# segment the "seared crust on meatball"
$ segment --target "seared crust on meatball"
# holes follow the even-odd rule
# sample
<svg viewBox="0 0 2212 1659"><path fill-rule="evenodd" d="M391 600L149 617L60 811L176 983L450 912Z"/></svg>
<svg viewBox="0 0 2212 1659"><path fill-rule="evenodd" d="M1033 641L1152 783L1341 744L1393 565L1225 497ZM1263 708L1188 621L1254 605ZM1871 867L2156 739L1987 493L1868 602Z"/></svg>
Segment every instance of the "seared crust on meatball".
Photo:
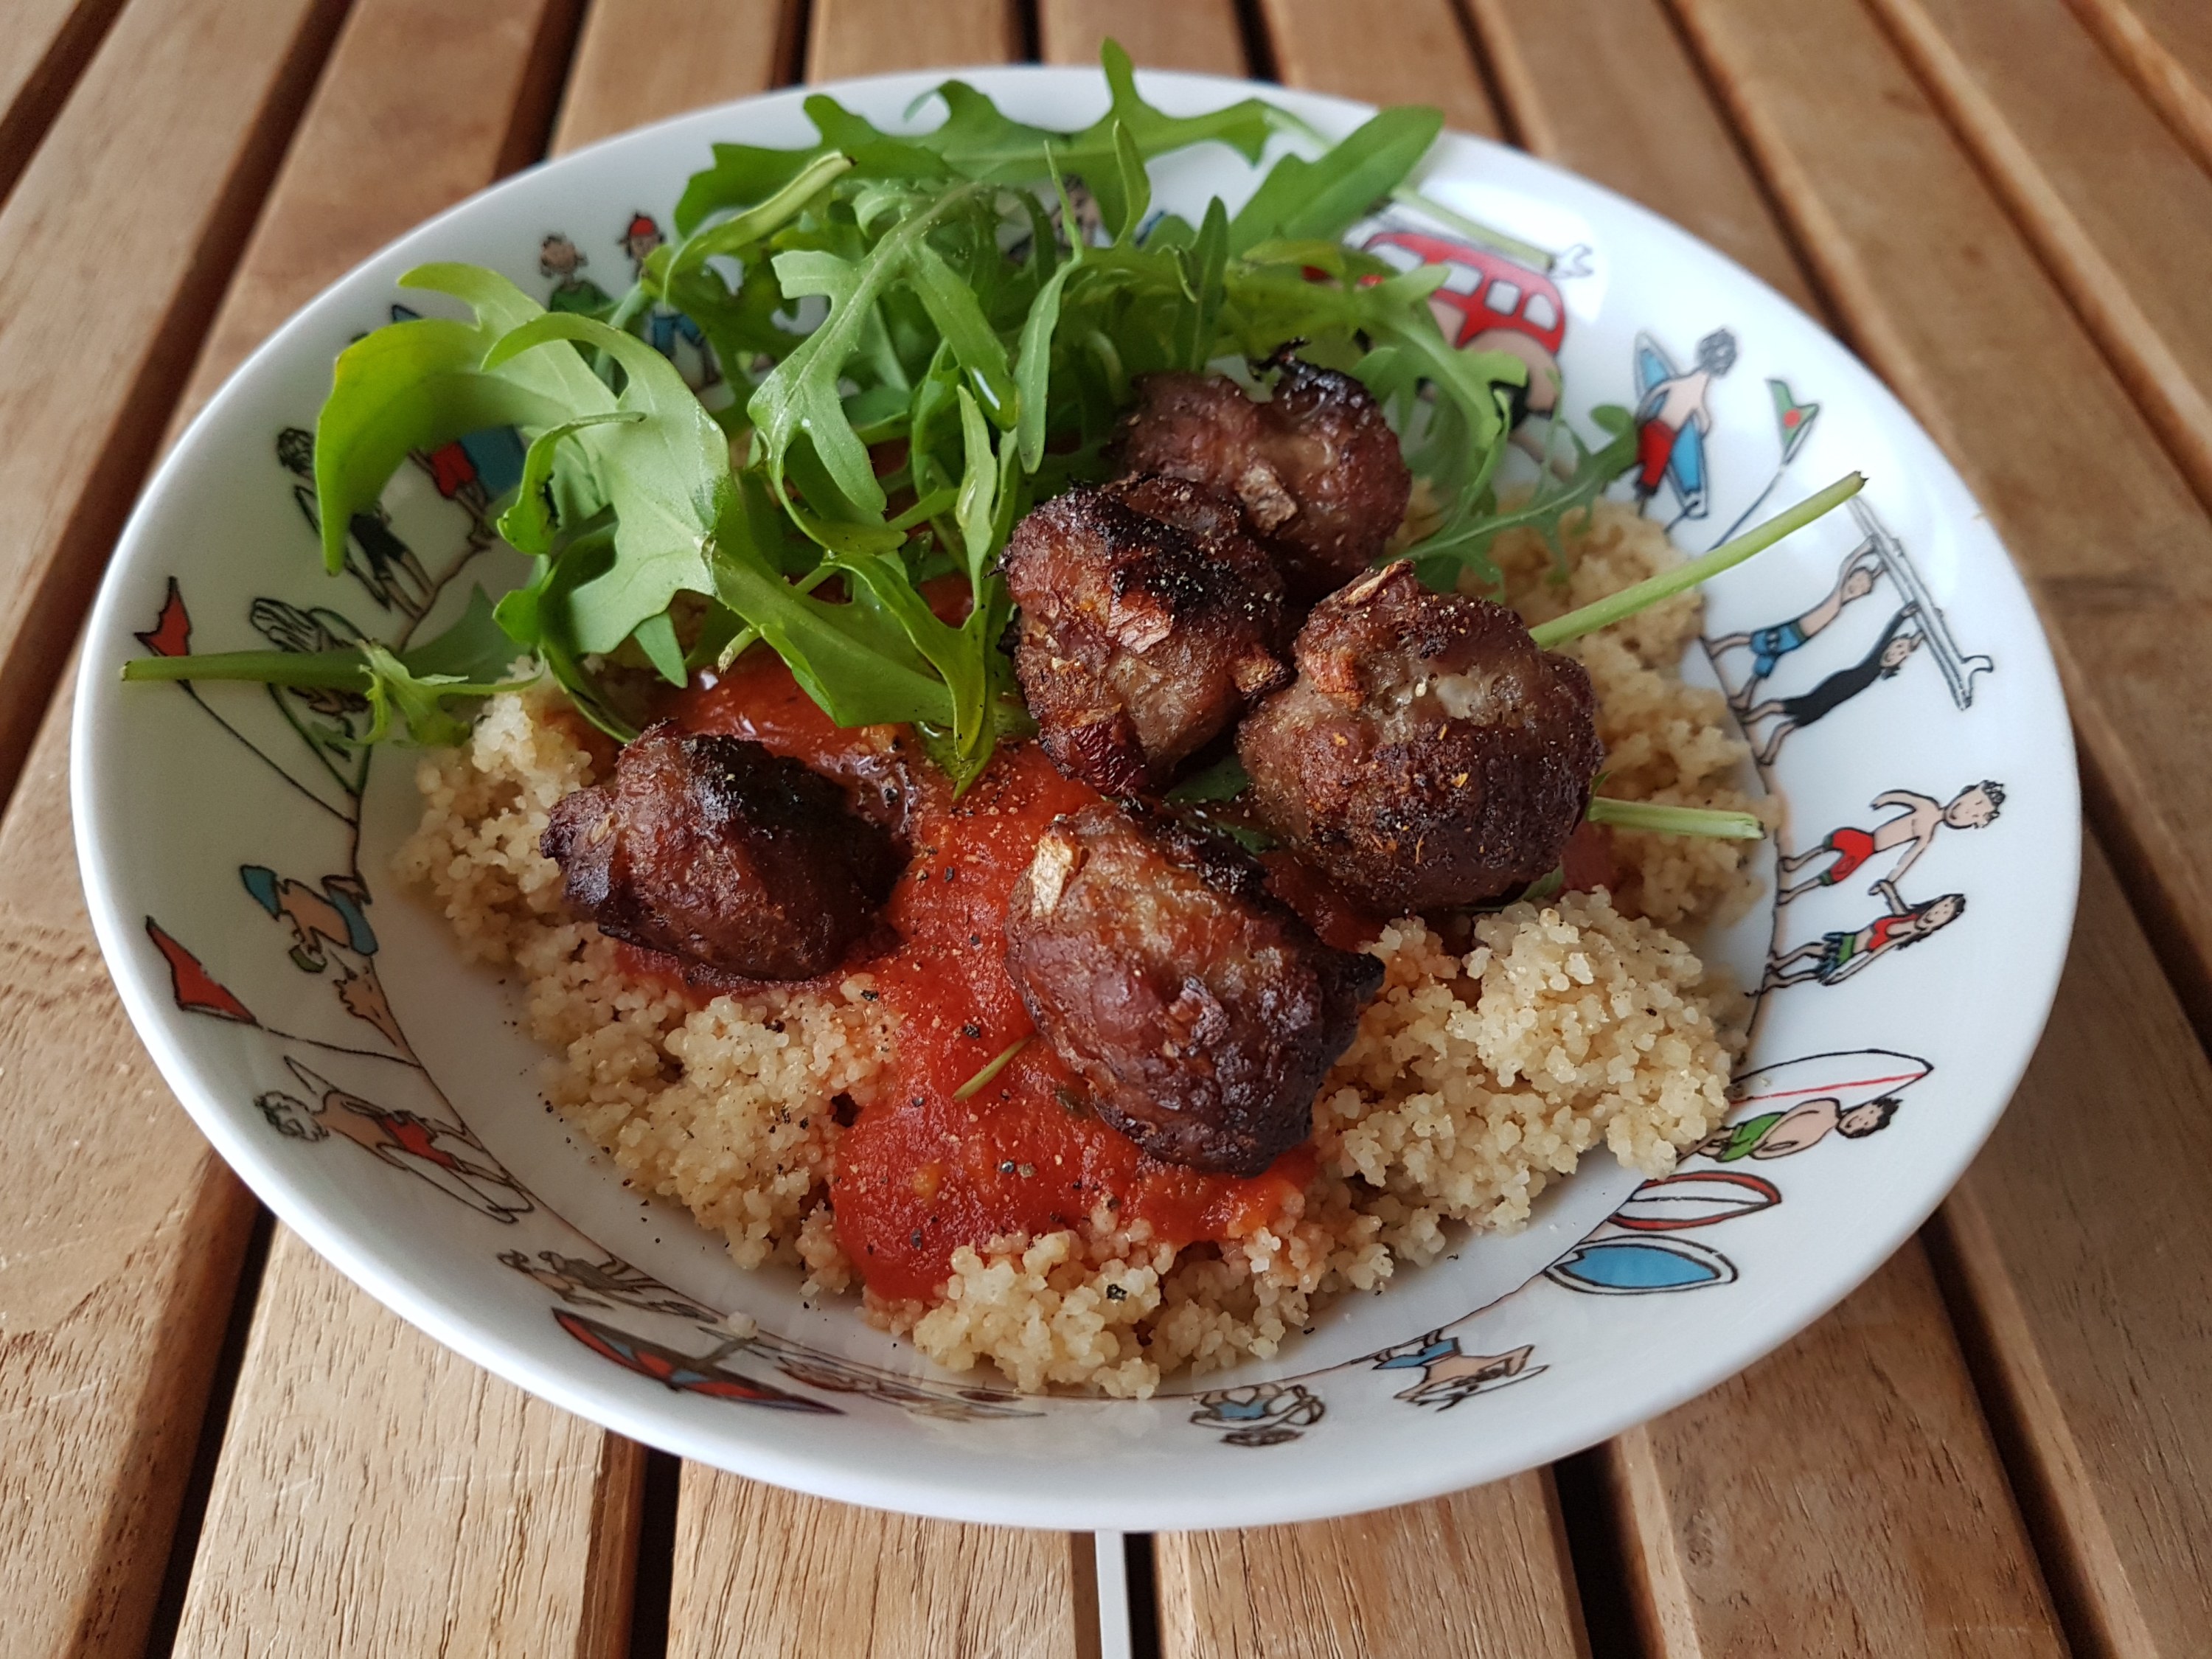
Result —
<svg viewBox="0 0 2212 1659"><path fill-rule="evenodd" d="M1199 484L1143 476L1097 489L1078 488L1037 507L1014 529L1002 565L1021 618L1015 651L1016 673L1047 751L1063 772L1117 796L1165 787L1178 763L1221 732L1255 698L1289 683L1291 672L1277 654L1283 635L1282 585L1268 556L1247 538L1237 503Z"/></svg>
<svg viewBox="0 0 2212 1659"><path fill-rule="evenodd" d="M1099 1115L1156 1158L1194 1168L1255 1176L1311 1133L1313 1100L1328 1071L1355 1036L1362 1006L1379 989L1383 970L1375 957L1331 949L1266 891L1264 872L1231 845L1161 820L1140 820L1103 803L1059 818L1047 831L1011 896L1005 925L1008 970L1040 1032L1091 1089Z"/></svg>
<svg viewBox="0 0 2212 1659"><path fill-rule="evenodd" d="M1356 378L1290 359L1267 402L1255 402L1227 378L1180 371L1139 376L1136 406L1124 421L1120 443L1121 463L1132 471L1152 471L1206 483L1239 500L1259 540L1279 562L1292 602L1302 609L1357 575L1379 557L1406 514L1412 482L1397 441L1370 393Z"/></svg>
<svg viewBox="0 0 2212 1659"><path fill-rule="evenodd" d="M623 748L611 785L574 792L555 805L540 848L562 866L568 905L611 937L675 957L688 968L758 980L798 980L829 970L868 927L896 880L902 860L888 831L853 812L838 785L752 741L717 734L687 734L663 721Z"/></svg>
<svg viewBox="0 0 2212 1659"><path fill-rule="evenodd" d="M1346 891L1390 915L1465 905L1509 896L1558 866L1567 839L1581 819L1603 753L1595 727L1593 687L1579 663L1539 648L1515 612L1482 599L1431 592L1401 561L1350 586L1317 606L1294 642L1298 680L1257 709L1238 729L1237 750L1253 781L1252 803L1269 827Z"/></svg>

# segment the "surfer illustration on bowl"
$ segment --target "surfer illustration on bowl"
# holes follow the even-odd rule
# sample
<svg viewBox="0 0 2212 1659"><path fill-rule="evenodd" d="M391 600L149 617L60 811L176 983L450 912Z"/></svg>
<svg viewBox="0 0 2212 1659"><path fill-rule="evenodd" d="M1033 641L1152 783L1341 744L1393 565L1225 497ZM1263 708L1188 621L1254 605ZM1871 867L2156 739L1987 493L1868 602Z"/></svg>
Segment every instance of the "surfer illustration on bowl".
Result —
<svg viewBox="0 0 2212 1659"><path fill-rule="evenodd" d="M1802 1154L1835 1135L1847 1140L1861 1139L1890 1126L1905 1092L1929 1075L1933 1067L1923 1059L1893 1051L1870 1049L1818 1054L1776 1063L1739 1078L1729 1090L1735 1114L1690 1154L1718 1162L1765 1161Z"/></svg>
<svg viewBox="0 0 2212 1659"><path fill-rule="evenodd" d="M1711 641L1710 651L1716 661L1724 653L1744 649L1752 654L1752 672L1729 701L1740 714L1753 705L1758 687L1774 672L1784 657L1805 646L1838 618L1846 606L1871 594L1882 573L1881 562L1863 546L1852 550L1844 559L1833 586L1821 600L1797 616L1771 625L1720 636Z"/></svg>
<svg viewBox="0 0 2212 1659"><path fill-rule="evenodd" d="M1965 913L1967 900L1962 893L1948 893L1915 905L1904 901L1890 879L1875 883L1875 890L1886 901L1887 913L1858 929L1826 933L1821 939L1802 945L1770 961L1762 992L1810 981L1835 986L1860 972L1878 957L1924 939L1958 920Z"/></svg>
<svg viewBox="0 0 2212 1659"><path fill-rule="evenodd" d="M1909 790L1888 790L1873 799L1871 808L1897 807L1902 810L1872 830L1846 825L1830 831L1820 845L1800 854L1780 854L1780 872L1786 877L1823 860L1830 860L1825 867L1778 891L1777 902L1784 904L1816 888L1835 886L1852 878L1871 858L1902 848L1904 854L1886 879L1892 884L1900 882L1943 829L1967 830L1984 828L1998 818L2006 793L2002 783L1986 780L1960 789L1948 803ZM1879 883L1867 890L1878 891Z"/></svg>
<svg viewBox="0 0 2212 1659"><path fill-rule="evenodd" d="M1714 425L1708 403L1712 381L1728 374L1737 358L1735 336L1723 327L1699 339L1692 368L1679 371L1663 349L1649 334L1639 334L1634 344L1634 368L1638 397L1634 416L1638 441L1638 459L1634 479L1635 499L1640 514L1663 485L1670 485L1680 507L1675 520L1705 516L1710 493L1704 441Z"/></svg>
<svg viewBox="0 0 2212 1659"><path fill-rule="evenodd" d="M1762 721L1775 720L1753 757L1759 766L1772 765L1787 738L1793 732L1820 720L1879 681L1896 677L1919 647L1923 636L1915 623L1917 608L1909 605L1893 616L1880 637L1861 660L1832 673L1806 692L1760 702L1743 713L1741 720L1747 738Z"/></svg>

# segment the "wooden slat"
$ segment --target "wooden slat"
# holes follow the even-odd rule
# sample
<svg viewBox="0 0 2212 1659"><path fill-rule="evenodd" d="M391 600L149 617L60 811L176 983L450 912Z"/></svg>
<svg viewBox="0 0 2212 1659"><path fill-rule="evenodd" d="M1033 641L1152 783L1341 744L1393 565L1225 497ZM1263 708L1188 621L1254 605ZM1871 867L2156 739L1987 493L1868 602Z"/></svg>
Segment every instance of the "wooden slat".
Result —
<svg viewBox="0 0 2212 1659"><path fill-rule="evenodd" d="M975 1659L1095 1659L1097 1643L1090 1536L931 1522L812 1499L689 1463L682 1474L667 1659L775 1659L801 1654L817 1659L933 1659L941 1655L974 1656Z"/></svg>
<svg viewBox="0 0 2212 1659"><path fill-rule="evenodd" d="M1838 1310L1784 1350L1685 1407L1608 1443L1607 1455L1626 1529L1633 1597L1647 1646L1662 1659L1785 1653L1796 1659L1954 1655L2063 1656L2067 1650L1920 1246L1912 1243Z"/></svg>
<svg viewBox="0 0 2212 1659"><path fill-rule="evenodd" d="M2206 173L2060 0L1875 0L1875 7L2043 258L2209 504L2212 502L2212 307L2205 303L2206 273L2212 270L2212 173Z"/></svg>
<svg viewBox="0 0 2212 1659"><path fill-rule="evenodd" d="M1944 1211L1945 1261L1964 1289L1978 1370L1995 1395L2039 1544L2074 1629L2088 1651L2144 1659L2201 1655L2212 1632L2212 1418L2203 1409L2206 1379L2212 1376L2212 1232L2204 1219L2212 1188L2212 1072L2094 843L2085 861L2081 922L2048 1034L2002 1124Z"/></svg>
<svg viewBox="0 0 2212 1659"><path fill-rule="evenodd" d="M1851 0L1807 0L1782 10L1744 0L1680 0L1678 9L1856 345L1914 410L1958 464L2034 588L2065 678L2095 817L2137 907L2156 923L2154 938L2202 1030L2212 1028L2212 702L2191 689L2192 670L2212 657L2212 523L2073 313L2022 242L1877 24Z"/></svg>
<svg viewBox="0 0 2212 1659"><path fill-rule="evenodd" d="M2212 168L2212 16L2198 0L2069 0L2070 3L2207 167Z"/></svg>
<svg viewBox="0 0 2212 1659"><path fill-rule="evenodd" d="M817 82L893 71L1006 62L1020 56L1019 22L1012 0L944 0L939 4L922 0L812 0L805 59L807 80Z"/></svg>
<svg viewBox="0 0 2212 1659"><path fill-rule="evenodd" d="M1041 56L1047 64L1095 64L1103 41L1110 36L1122 45L1138 67L1182 70L1237 76L1246 74L1244 47L1234 0L1041 0L1038 9Z"/></svg>
<svg viewBox="0 0 2212 1659"><path fill-rule="evenodd" d="M123 0L17 0L9 7L6 30L0 30L0 199L4 199L76 80L120 8Z"/></svg>
<svg viewBox="0 0 2212 1659"><path fill-rule="evenodd" d="M1382 0L1356 6L1340 0L1261 0L1279 79L1285 83L1384 105L1419 101L1440 107L1452 129L1495 137L1500 133L1495 111L1481 80L1464 27L1450 0Z"/></svg>
<svg viewBox="0 0 2212 1659"><path fill-rule="evenodd" d="M0 1105L15 1127L9 1158L0 1160L0 1418L11 1425L3 1445L37 1455L0 1459L0 1589L12 1653L137 1654L171 1534L252 1204L170 1098L131 1032L100 964L75 879L66 784L69 700L66 682L41 729L21 791L0 825ZM497 0L441 34L445 60L426 69L419 45L446 14L418 0L363 0L348 21L185 398L195 404L299 301L380 242L511 165L515 112L547 106L524 67L543 60L541 25L562 6ZM241 66L192 58L203 81L234 88ZM57 236L100 218L82 214L58 223ZM127 19L106 50L130 45Z"/></svg>
<svg viewBox="0 0 2212 1659"><path fill-rule="evenodd" d="M699 0L602 0L589 9L551 147L562 154L644 122L665 118L765 88L789 77L796 52L797 6L789 0L720 0L714 10L714 27L698 28Z"/></svg>
<svg viewBox="0 0 2212 1659"><path fill-rule="evenodd" d="M1707 240L1810 311L1817 302L1722 116L1705 94L1689 53L1662 9L1646 0L1468 0L1468 10L1518 141L1532 152L1597 180L1667 216Z"/></svg>
<svg viewBox="0 0 2212 1659"><path fill-rule="evenodd" d="M253 1205L170 1097L131 1031L94 941L74 870L67 800L68 698L57 699L0 832L0 1114L9 1125L8 1156L0 1159L0 1615L9 1653L72 1659L138 1655L162 1575L177 1504L192 1455Z"/></svg>
<svg viewBox="0 0 2212 1659"><path fill-rule="evenodd" d="M1588 1652L1550 1472L1538 1470L1429 1503L1341 1519L1267 1529L1162 1535L1157 1540L1162 1659L1366 1659L1366 1656L1420 1656L1422 1659L1571 1659Z"/></svg>
<svg viewBox="0 0 2212 1659"><path fill-rule="evenodd" d="M644 1455L638 1446L532 1399L420 1334L356 1290L288 1231L277 1232L174 1645L179 1659L246 1652L278 1636L284 1651L328 1656L448 1653L612 1659L628 1649L630 1576Z"/></svg>
<svg viewBox="0 0 2212 1659"><path fill-rule="evenodd" d="M441 0L358 0L333 48L329 65L274 185L179 404L172 436L267 334L340 274L435 212L538 157L574 32L581 0L480 0L459 9Z"/></svg>
<svg viewBox="0 0 2212 1659"><path fill-rule="evenodd" d="M0 213L0 516L11 530L0 546L0 793L12 785L111 545L339 15L336 0L138 0L117 21Z"/></svg>

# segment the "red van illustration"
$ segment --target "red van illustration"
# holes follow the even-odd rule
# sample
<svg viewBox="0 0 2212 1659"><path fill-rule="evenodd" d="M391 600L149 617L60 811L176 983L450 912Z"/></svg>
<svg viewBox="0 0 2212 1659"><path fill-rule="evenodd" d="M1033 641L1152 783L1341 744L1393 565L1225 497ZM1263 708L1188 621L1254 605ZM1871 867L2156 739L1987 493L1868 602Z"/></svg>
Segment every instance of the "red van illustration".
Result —
<svg viewBox="0 0 2212 1659"><path fill-rule="evenodd" d="M1557 406L1561 382L1558 358L1565 331L1565 309L1559 289L1547 276L1505 255L1441 237L1404 229L1386 229L1367 239L1362 250L1405 270L1425 263L1443 265L1449 274L1429 300L1447 338L1458 349L1509 351L1528 363L1529 375L1523 411L1548 416Z"/></svg>

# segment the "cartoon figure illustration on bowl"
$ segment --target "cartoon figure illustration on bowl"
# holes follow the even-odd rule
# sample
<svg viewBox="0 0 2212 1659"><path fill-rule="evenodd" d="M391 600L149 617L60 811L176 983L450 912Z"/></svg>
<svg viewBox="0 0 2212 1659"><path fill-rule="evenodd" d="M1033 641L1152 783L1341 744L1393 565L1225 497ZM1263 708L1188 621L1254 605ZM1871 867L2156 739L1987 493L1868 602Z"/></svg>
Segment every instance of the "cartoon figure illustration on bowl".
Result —
<svg viewBox="0 0 2212 1659"><path fill-rule="evenodd" d="M411 619L422 616L434 595L433 583L415 551L393 532L388 513L380 505L350 516L344 568L383 610L397 610ZM307 428L284 428L275 441L279 463L299 481L291 488L294 498L318 538L321 534L313 482L313 436Z"/></svg>
<svg viewBox="0 0 2212 1659"><path fill-rule="evenodd" d="M1638 334L1634 345L1634 371L1638 398L1633 413L1638 435L1638 461L1633 489L1639 512L1643 512L1664 483L1672 487L1680 508L1668 529L1686 518L1703 518L1708 511L1710 495L1704 440L1714 424L1708 401L1712 381L1728 374L1737 358L1735 336L1724 327L1707 334L1698 342L1692 368L1680 371L1650 334Z"/></svg>
<svg viewBox="0 0 2212 1659"><path fill-rule="evenodd" d="M723 377L714 353L696 322L684 312L664 302L655 302L645 316L647 337L656 350L682 368L678 346L678 338L689 344L696 356L696 366L684 375L696 392L720 384ZM621 240L634 264L634 275L642 277L647 259L665 240L655 218L641 212L633 215Z"/></svg>
<svg viewBox="0 0 2212 1659"><path fill-rule="evenodd" d="M288 955L301 972L320 975L335 961L339 971L334 984L341 1005L353 1016L372 1025L403 1054L412 1054L377 977L374 960L379 944L364 912L370 898L365 884L350 873L325 877L319 890L259 866L244 866L239 872L247 891L268 914L288 927L293 941Z"/></svg>
<svg viewBox="0 0 2212 1659"><path fill-rule="evenodd" d="M1447 340L1459 349L1501 352L1520 358L1528 368L1528 383L1516 394L1513 415L1516 426L1524 416L1549 416L1556 410L1562 381L1559 361L1566 330L1565 304L1553 277L1530 262L1538 252L1515 243L1514 253L1396 226L1369 236L1361 249L1404 270L1425 264L1444 267L1445 282L1430 295L1430 305Z"/></svg>
<svg viewBox="0 0 2212 1659"><path fill-rule="evenodd" d="M535 1281L570 1305L606 1308L617 1305L692 1320L711 1322L719 1316L631 1264L610 1255L597 1261L550 1249L539 1249L535 1260L521 1249L501 1251L496 1260Z"/></svg>
<svg viewBox="0 0 2212 1659"><path fill-rule="evenodd" d="M557 1308L552 1311L556 1324L576 1341L610 1361L674 1391L771 1408L823 1414L842 1414L838 1407L793 1394L759 1379L728 1369L722 1362L746 1345L744 1338L730 1338L703 1355L695 1355Z"/></svg>
<svg viewBox="0 0 2212 1659"><path fill-rule="evenodd" d="M1886 879L1875 884L1875 890L1886 901L1887 913L1856 930L1828 932L1820 940L1801 945L1771 960L1761 992L1811 981L1830 986L1843 982L1881 957L1924 939L1962 917L1967 906L1965 894L1951 892L1914 905L1902 899L1893 883Z"/></svg>
<svg viewBox="0 0 2212 1659"><path fill-rule="evenodd" d="M1534 1346L1527 1344L1503 1353L1471 1355L1463 1352L1460 1340L1438 1330L1375 1353L1370 1361L1376 1370L1419 1370L1421 1379L1393 1397L1411 1404L1449 1409L1474 1396L1541 1374L1547 1367L1528 1365Z"/></svg>
<svg viewBox="0 0 2212 1659"><path fill-rule="evenodd" d="M277 1089L258 1095L254 1104L271 1127L289 1138L313 1143L333 1138L350 1141L386 1165L417 1176L444 1194L496 1221L509 1224L535 1207L530 1195L465 1125L428 1117L407 1109L385 1108L328 1081L289 1055L285 1064L312 1097L309 1103Z"/></svg>
<svg viewBox="0 0 2212 1659"><path fill-rule="evenodd" d="M1903 848L1904 854L1887 878L1893 884L1901 880L1943 829L1970 830L1987 827L1999 817L2006 795L2002 783L1986 780L1961 788L1948 803L1909 790L1887 790L1869 803L1874 810L1894 806L1903 810L1870 830L1844 825L1830 831L1820 846L1800 854L1780 854L1779 867L1787 876L1826 858L1830 863L1802 880L1780 889L1777 903L1785 904L1813 889L1838 885L1851 878L1872 857Z"/></svg>
<svg viewBox="0 0 2212 1659"><path fill-rule="evenodd" d="M1269 1382L1230 1389L1209 1390L1196 1396L1200 1409L1193 1413L1188 1421L1200 1426L1224 1429L1223 1443L1251 1449L1293 1442L1326 1414L1326 1403L1300 1383Z"/></svg>
<svg viewBox="0 0 2212 1659"><path fill-rule="evenodd" d="M1771 766L1790 734L1817 722L1881 680L1894 678L1922 643L1923 635L1914 623L1917 610L1910 605L1895 614L1871 649L1857 662L1834 672L1802 694L1763 702L1742 712L1741 720L1747 736L1756 739L1754 729L1764 720L1775 720L1753 758L1760 767Z"/></svg>
<svg viewBox="0 0 2212 1659"><path fill-rule="evenodd" d="M1806 1102L1788 1109L1765 1112L1720 1128L1698 1146L1692 1155L1706 1157L1722 1164L1749 1158L1764 1160L1791 1156L1811 1149L1834 1133L1848 1139L1862 1139L1888 1127L1900 1103L1895 1097L1887 1097L1844 1109L1837 1099L1826 1097Z"/></svg>
<svg viewBox="0 0 2212 1659"><path fill-rule="evenodd" d="M1844 559L1833 586L1816 605L1794 617L1771 625L1719 636L1710 641L1708 648L1716 663L1723 654L1741 649L1750 653L1752 671L1741 688L1730 696L1731 706L1741 714L1753 704L1757 687L1773 673L1784 657L1805 646L1836 621L1846 606L1869 596L1881 575L1881 566L1863 549L1855 549Z"/></svg>
<svg viewBox="0 0 2212 1659"><path fill-rule="evenodd" d="M556 231L544 237L539 250L539 272L554 283L545 302L549 311L605 318L616 301L592 280L580 274L590 262L567 234Z"/></svg>

